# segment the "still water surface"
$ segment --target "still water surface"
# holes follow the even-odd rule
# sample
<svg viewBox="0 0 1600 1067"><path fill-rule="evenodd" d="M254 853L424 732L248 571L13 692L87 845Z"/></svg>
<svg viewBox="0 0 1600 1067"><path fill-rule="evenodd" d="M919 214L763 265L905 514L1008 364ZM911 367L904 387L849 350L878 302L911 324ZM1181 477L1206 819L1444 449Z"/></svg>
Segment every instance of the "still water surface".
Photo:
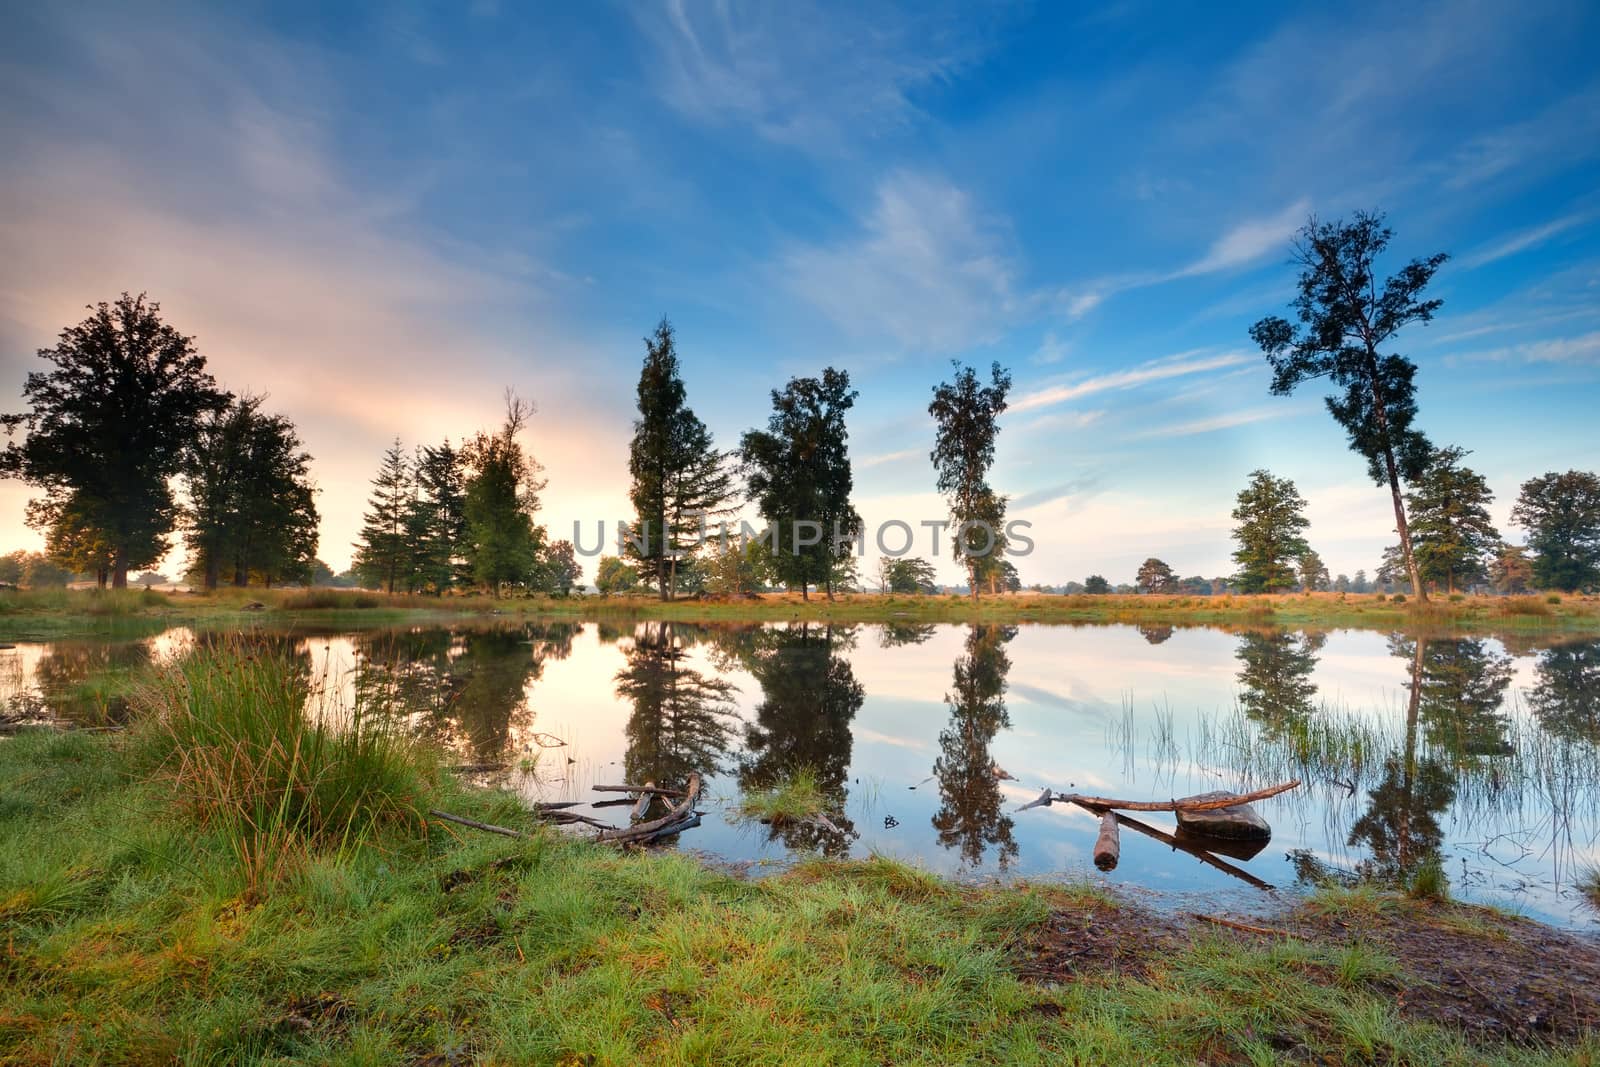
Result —
<svg viewBox="0 0 1600 1067"><path fill-rule="evenodd" d="M1500 904L1558 924L1594 928L1598 918L1571 886L1586 866L1600 864L1600 640L1420 637L1361 630L1318 632L1120 626L611 624L552 622L496 627L416 628L352 632L262 631L354 699L384 699L467 762L507 764L495 780L534 800L606 801L593 784L682 781L694 769L709 775L710 806L703 824L676 843L731 862L758 865L808 851L861 856L878 852L962 877L1090 875L1095 818L1071 805L1015 811L1043 788L1154 800L1218 789L1244 790L1299 776L1305 787L1257 806L1275 830L1266 848L1207 863L1160 840L1124 831L1121 864L1108 881L1181 899L1292 888L1322 877L1399 877L1432 858L1440 861L1456 896ZM181 628L140 640L28 643L0 654L0 696L70 715L109 710L118 676L182 651L196 636ZM809 824L775 829L731 817L738 795L782 781L803 767L816 775L840 834ZM607 807L589 813L625 825L627 808ZM1151 815L1149 826L1170 832L1170 816Z"/></svg>

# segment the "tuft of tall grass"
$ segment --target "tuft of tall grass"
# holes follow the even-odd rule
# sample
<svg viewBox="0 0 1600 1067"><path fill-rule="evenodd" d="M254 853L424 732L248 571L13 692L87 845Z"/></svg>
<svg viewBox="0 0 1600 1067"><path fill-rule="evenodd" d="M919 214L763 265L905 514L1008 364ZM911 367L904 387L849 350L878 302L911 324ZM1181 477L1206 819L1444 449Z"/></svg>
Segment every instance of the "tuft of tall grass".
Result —
<svg viewBox="0 0 1600 1067"><path fill-rule="evenodd" d="M740 800L738 811L745 818L768 822L807 819L824 811L826 800L819 786L815 771L808 767L801 767L786 779L767 789L748 792Z"/></svg>
<svg viewBox="0 0 1600 1067"><path fill-rule="evenodd" d="M1589 866L1579 877L1576 884L1579 892L1583 897L1595 910L1600 911L1600 866Z"/></svg>
<svg viewBox="0 0 1600 1067"><path fill-rule="evenodd" d="M403 719L357 698L347 706L336 687L310 677L309 663L277 649L254 647L240 638L194 649L157 674L138 696L146 717L136 734L149 767L170 783L181 810L203 827L221 831L250 895L294 869L312 849L344 850L382 825L419 819L437 767L429 751L407 733Z"/></svg>

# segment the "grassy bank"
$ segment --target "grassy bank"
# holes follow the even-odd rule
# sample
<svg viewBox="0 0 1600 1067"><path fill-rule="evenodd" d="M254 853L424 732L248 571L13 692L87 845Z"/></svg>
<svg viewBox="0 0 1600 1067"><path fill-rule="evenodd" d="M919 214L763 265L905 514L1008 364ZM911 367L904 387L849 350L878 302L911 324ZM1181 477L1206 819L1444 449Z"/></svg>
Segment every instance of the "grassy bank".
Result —
<svg viewBox="0 0 1600 1067"><path fill-rule="evenodd" d="M1260 626L1363 627L1419 631L1600 633L1600 597L1546 596L1436 598L1425 605L1379 594L1334 594L1198 597L1176 596L1052 596L1025 594L985 597L976 603L959 596L842 595L834 601L785 593L735 599L701 598L664 603L651 597L493 598L481 596L414 596L338 590L250 590L198 594L128 591L61 590L0 593L0 639L79 632L113 632L180 622L234 624L266 619L356 626L475 617L531 615L593 619L665 618L688 622L813 620L846 623L966 622Z"/></svg>
<svg viewBox="0 0 1600 1067"><path fill-rule="evenodd" d="M962 887L891 862L803 863L784 874L749 882L674 853L628 854L536 829L508 798L459 788L396 734L360 733L276 713L294 697L269 660L232 664L221 654L177 667L142 697L141 717L125 735L30 731L0 742L0 1062L239 1063L1191 1063L1195 1062L1594 1063L1600 1045L1571 1026L1506 1042L1424 1006L1431 978L1367 939L1259 936L1132 913L1086 886ZM522 841L481 834L425 818L430 805L531 831ZM1321 918L1374 916L1391 905L1372 893L1328 896ZM1453 936L1482 936L1497 953L1506 935L1495 923L1452 919Z"/></svg>

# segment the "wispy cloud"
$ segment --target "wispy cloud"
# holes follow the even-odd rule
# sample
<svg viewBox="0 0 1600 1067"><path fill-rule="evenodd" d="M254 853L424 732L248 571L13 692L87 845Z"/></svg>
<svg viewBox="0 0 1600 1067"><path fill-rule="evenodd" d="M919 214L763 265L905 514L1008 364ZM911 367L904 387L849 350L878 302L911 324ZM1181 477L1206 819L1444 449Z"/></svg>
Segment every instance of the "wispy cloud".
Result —
<svg viewBox="0 0 1600 1067"><path fill-rule="evenodd" d="M1284 417L1299 413L1296 408L1287 404L1237 411L1146 430L1129 435L1128 440L1157 439L1200 435Z"/></svg>
<svg viewBox="0 0 1600 1067"><path fill-rule="evenodd" d="M866 469L906 461L920 457L927 457L928 449L908 449L899 451L878 454L857 459L853 461L853 466L858 469Z"/></svg>
<svg viewBox="0 0 1600 1067"><path fill-rule="evenodd" d="M1592 85L1555 103L1538 115L1474 137L1467 142L1446 165L1446 188L1459 190L1513 173L1527 175L1533 166L1541 174L1555 166L1591 157L1600 151L1600 85Z"/></svg>
<svg viewBox="0 0 1600 1067"><path fill-rule="evenodd" d="M1600 361L1600 330L1568 338L1553 338L1465 353L1455 358L1460 360L1505 362L1514 361L1533 363L1560 363L1586 365Z"/></svg>
<svg viewBox="0 0 1600 1067"><path fill-rule="evenodd" d="M1039 507L1066 498L1087 496L1097 490L1100 484L1099 477L1084 477L1052 485L1021 494L1011 499L1008 503L1013 510Z"/></svg>
<svg viewBox="0 0 1600 1067"><path fill-rule="evenodd" d="M1468 269L1474 269L1538 246L1559 234L1581 227L1596 218L1595 212L1581 212L1567 215L1544 224L1519 231L1462 258L1461 265Z"/></svg>
<svg viewBox="0 0 1600 1067"><path fill-rule="evenodd" d="M697 121L744 123L768 140L818 150L837 150L860 133L870 134L901 125L917 112L910 96L921 87L948 80L987 52L987 39L953 6L943 10L932 4L912 18L886 7L844 6L822 11L810 2L747 5L666 2L629 5L641 30L657 53L660 91L671 106Z"/></svg>
<svg viewBox="0 0 1600 1067"><path fill-rule="evenodd" d="M1031 358L1031 362L1037 365L1050 365L1060 362L1066 355L1069 350L1068 344L1061 340L1053 330L1047 334Z"/></svg>
<svg viewBox="0 0 1600 1067"><path fill-rule="evenodd" d="M1215 241L1205 256L1168 277L1175 279L1233 269L1253 263L1273 253L1286 254L1291 236L1306 222L1311 206L1310 199L1302 198L1274 215L1245 221L1235 226Z"/></svg>
<svg viewBox="0 0 1600 1067"><path fill-rule="evenodd" d="M1112 390L1128 389L1160 381L1232 367L1253 361L1254 357L1240 352L1198 357L1191 353L1182 353L1177 356L1145 363L1128 370L1108 373L1073 382L1051 386L1024 395L1011 405L1011 410L1020 412L1053 406L1083 397Z"/></svg>
<svg viewBox="0 0 1600 1067"><path fill-rule="evenodd" d="M946 352L993 340L1040 298L1017 292L1015 265L1005 222L983 214L965 191L936 176L900 171L879 183L871 212L860 221L860 233L832 245L798 245L783 255L779 269L787 286L853 336L864 338L886 337L905 346Z"/></svg>

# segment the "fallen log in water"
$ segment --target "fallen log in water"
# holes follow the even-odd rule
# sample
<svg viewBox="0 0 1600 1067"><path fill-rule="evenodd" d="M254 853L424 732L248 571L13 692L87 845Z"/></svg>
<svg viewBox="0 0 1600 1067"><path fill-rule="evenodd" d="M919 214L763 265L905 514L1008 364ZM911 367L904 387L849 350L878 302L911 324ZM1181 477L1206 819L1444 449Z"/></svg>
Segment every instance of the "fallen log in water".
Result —
<svg viewBox="0 0 1600 1067"><path fill-rule="evenodd" d="M698 772L690 774L688 785L681 798L667 814L657 819L641 823L626 829L602 830L597 836L596 840L616 843L637 842L651 838L664 829L694 818L693 807L699 796L702 782Z"/></svg>
<svg viewBox="0 0 1600 1067"><path fill-rule="evenodd" d="M1118 824L1192 855L1203 862L1260 890L1271 892L1276 889L1273 885L1195 845L1128 816L1116 814ZM1095 814L1104 814L1088 807L1085 808Z"/></svg>
<svg viewBox="0 0 1600 1067"><path fill-rule="evenodd" d="M1112 811L1106 811L1102 816L1100 830L1094 847L1093 860L1097 868L1103 871L1114 870L1119 860L1120 846L1117 817Z"/></svg>
<svg viewBox="0 0 1600 1067"><path fill-rule="evenodd" d="M1201 797L1180 798L1167 801L1136 801L1072 794L1054 794L1052 800L1073 803L1092 810L1101 811L1109 809L1150 812L1205 811L1221 809L1272 797L1299 787L1299 779L1243 794L1208 794Z"/></svg>

